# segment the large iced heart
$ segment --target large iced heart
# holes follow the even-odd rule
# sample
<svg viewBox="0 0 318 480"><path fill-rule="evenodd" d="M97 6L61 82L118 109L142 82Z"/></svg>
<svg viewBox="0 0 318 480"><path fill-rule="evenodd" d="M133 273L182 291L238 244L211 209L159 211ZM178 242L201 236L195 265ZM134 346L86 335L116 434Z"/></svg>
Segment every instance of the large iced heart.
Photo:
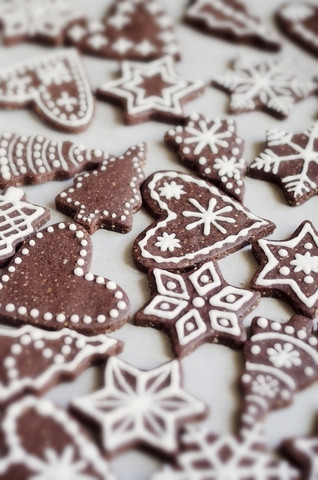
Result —
<svg viewBox="0 0 318 480"><path fill-rule="evenodd" d="M43 119L59 129L70 131L81 131L89 125L94 113L94 103L91 89L76 49L63 49L48 55L29 59L21 63L0 70L0 107L7 108L19 108L31 105Z"/></svg>
<svg viewBox="0 0 318 480"><path fill-rule="evenodd" d="M82 332L91 334L113 330L121 326L127 321L129 312L129 301L124 291L113 281L89 273L92 251L92 244L89 236L85 229L72 223L61 223L50 226L34 235L24 243L6 269L2 271L0 282L0 319L11 324L26 323L50 329L59 329L66 327Z"/></svg>

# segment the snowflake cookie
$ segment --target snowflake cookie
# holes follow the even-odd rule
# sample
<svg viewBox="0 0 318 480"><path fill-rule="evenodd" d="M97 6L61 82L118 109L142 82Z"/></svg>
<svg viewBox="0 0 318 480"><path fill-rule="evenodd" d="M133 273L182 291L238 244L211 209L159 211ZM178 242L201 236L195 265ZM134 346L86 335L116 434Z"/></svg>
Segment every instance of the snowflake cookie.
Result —
<svg viewBox="0 0 318 480"><path fill-rule="evenodd" d="M56 198L56 208L65 214L70 216L78 223L85 227L90 234L94 233L99 227L124 233L131 231L133 220L133 213L140 209L142 201L139 188L144 178L142 167L146 160L145 143L130 148L121 157L113 157L109 156L102 161L98 169L88 172L76 177L73 186L59 194Z"/></svg>
<svg viewBox="0 0 318 480"><path fill-rule="evenodd" d="M275 226L270 222L256 216L238 202L224 194L220 190L203 180L181 172L171 171L161 171L153 174L142 184L142 195L145 206L157 220L136 238L133 248L133 257L136 264L139 268L146 270L150 268L160 267L169 270L184 270L208 260L222 257L241 248L254 239L264 236L273 231Z"/></svg>
<svg viewBox="0 0 318 480"><path fill-rule="evenodd" d="M248 428L265 417L270 410L282 407L290 404L296 392L305 388L318 379L318 338L312 335L312 322L306 317L295 315L286 323L269 320L263 317L257 317L252 322L250 340L246 342L243 351L245 367L241 377L241 385L244 397L241 418L242 425Z"/></svg>
<svg viewBox="0 0 318 480"><path fill-rule="evenodd" d="M92 244L90 236L84 228L73 223L60 223L52 225L30 237L20 248L5 270L1 271L0 284L0 319L11 324L26 323L49 329L60 329L68 327L77 331L91 334L113 330L120 327L127 321L129 313L129 301L125 293L115 282L89 272L92 254Z"/></svg>
<svg viewBox="0 0 318 480"><path fill-rule="evenodd" d="M160 120L174 123L184 117L183 104L199 96L204 92L205 86L200 80L188 80L181 77L175 73L174 64L172 56L166 56L145 64L138 62L123 61L121 65L122 72L121 77L117 80L107 82L97 89L97 94L100 99L116 103L122 104L125 110L124 119L126 124L134 124L144 122L150 120Z"/></svg>
<svg viewBox="0 0 318 480"><path fill-rule="evenodd" d="M26 325L17 329L10 329L0 328L0 347L1 369L0 404L3 405L24 392L41 393L62 380L73 379L89 366L111 355L118 354L122 349L122 343L103 334L88 337L66 328L56 332L51 332L36 328L30 325Z"/></svg>
<svg viewBox="0 0 318 480"><path fill-rule="evenodd" d="M88 149L82 144L76 144L69 141L60 142L46 138L41 135L25 136L17 135L13 133L6 132L0 135L0 188L5 188L9 186L14 186L43 183L52 180L61 180L72 177L78 172L96 167L100 162L109 157L108 153L104 152L99 149Z"/></svg>
<svg viewBox="0 0 318 480"><path fill-rule="evenodd" d="M32 396L27 396L7 407L4 413L1 422L3 445L6 449L5 456L0 457L0 472L1 480L11 480L15 479L28 480L51 480L59 478L65 480L116 480L110 471L108 464L93 442L76 421L65 411L53 405L49 400L36 398Z"/></svg>
<svg viewBox="0 0 318 480"><path fill-rule="evenodd" d="M2 28L2 36L4 45L12 45L27 40L37 41L57 45L63 45L65 30L73 23L79 20L84 21L84 16L79 12L77 8L73 8L68 0L11 0L9 1L2 1L0 5L0 24Z"/></svg>
<svg viewBox="0 0 318 480"><path fill-rule="evenodd" d="M76 49L63 49L46 55L29 59L18 64L0 69L0 107L9 109L30 106L35 110L42 119L59 129L72 132L78 132L88 127L92 119L94 111L94 102L89 83Z"/></svg>
<svg viewBox="0 0 318 480"><path fill-rule="evenodd" d="M253 252L259 264L259 269L253 277L251 281L251 287L259 291L265 296L271 296L281 298L290 304L296 312L304 315L313 318L317 315L318 305L318 234L310 221L304 221L288 239L284 240L269 240L263 239L259 240L253 244Z"/></svg>
<svg viewBox="0 0 318 480"><path fill-rule="evenodd" d="M239 201L243 200L245 189L243 179L246 174L247 169L247 165L243 157L244 141L236 135L236 127L235 122L231 119L217 119L209 121L201 114L194 113L186 118L184 126L179 126L170 130L166 133L164 138L167 145L177 153L179 161L197 171L200 176L214 183L226 193Z"/></svg>
<svg viewBox="0 0 318 480"><path fill-rule="evenodd" d="M87 419L99 425L102 431L102 442L104 450L111 454L133 446L143 446L168 455L174 455L178 452L179 432L182 426L191 420L202 418L206 413L206 408L203 403L183 390L181 384L180 363L176 360L147 371L140 370L112 356L108 361L105 372L105 384L104 388L85 397L75 399L71 405L76 411Z"/></svg>
<svg viewBox="0 0 318 480"><path fill-rule="evenodd" d="M50 216L49 209L27 202L25 192L18 188L10 187L2 194L0 194L0 266L3 266L14 254L18 246L27 238L31 235L49 220Z"/></svg>
<svg viewBox="0 0 318 480"><path fill-rule="evenodd" d="M285 455L302 470L302 478L305 480L316 480L318 477L318 430L315 435L304 437L298 437L291 439L285 440L282 445L282 450Z"/></svg>
<svg viewBox="0 0 318 480"><path fill-rule="evenodd" d="M287 35L297 43L316 56L318 56L318 6L313 4L303 2L301 3L284 3L278 10L276 16L277 21L280 26L283 33Z"/></svg>
<svg viewBox="0 0 318 480"><path fill-rule="evenodd" d="M228 345L235 348L240 347L246 339L246 333L242 323L243 319L258 303L260 296L250 291L227 284L223 278L217 265L212 262L207 262L194 271L178 274L157 268L149 271L148 280L152 295L151 300L135 314L135 324L141 326L150 326L166 331L169 335L175 354L180 357L189 353L202 344L208 342Z"/></svg>
<svg viewBox="0 0 318 480"><path fill-rule="evenodd" d="M148 61L169 54L179 59L179 48L173 23L158 0L113 0L110 9L103 21L92 21L85 24L74 24L66 33L67 41L86 53L100 56L104 58L137 60L142 61Z"/></svg>
<svg viewBox="0 0 318 480"><path fill-rule="evenodd" d="M318 174L317 170L318 160L318 122L302 133L296 134L290 134L283 130L274 129L267 132L267 147L264 152L259 155L249 167L249 175L255 178L272 181L278 184L282 190L289 205L294 206L300 205L310 198L318 193Z"/></svg>
<svg viewBox="0 0 318 480"><path fill-rule="evenodd" d="M243 43L273 51L277 51L281 48L281 44L277 35L263 23L261 19L254 16L249 12L245 3L240 0L194 0L187 9L185 18L188 24L198 27L201 31L203 30L210 34L214 35L237 42Z"/></svg>
<svg viewBox="0 0 318 480"><path fill-rule="evenodd" d="M295 103L318 91L318 85L314 80L306 79L296 76L295 69L290 60L278 58L248 63L241 57L234 62L233 69L213 79L213 85L231 94L230 112L235 114L259 110L269 113L279 118L285 118L290 114Z"/></svg>
<svg viewBox="0 0 318 480"><path fill-rule="evenodd" d="M242 431L240 435L227 435L219 436L200 427L187 427L181 437L182 449L174 466L165 467L162 471L154 474L150 480L245 480L249 479L258 480L300 480L298 472L285 461L278 459L266 449L264 436L261 432L261 426L257 424L251 429Z"/></svg>

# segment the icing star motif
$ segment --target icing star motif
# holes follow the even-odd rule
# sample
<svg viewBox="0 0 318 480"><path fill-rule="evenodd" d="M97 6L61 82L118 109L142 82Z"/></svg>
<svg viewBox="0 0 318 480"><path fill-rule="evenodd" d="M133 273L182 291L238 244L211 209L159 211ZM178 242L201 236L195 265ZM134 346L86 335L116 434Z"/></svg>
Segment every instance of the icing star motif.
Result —
<svg viewBox="0 0 318 480"><path fill-rule="evenodd" d="M303 474L303 478L307 480L316 480L318 477L318 433L314 436L302 437L296 437L296 438L284 441L282 445L282 449L286 456L299 466Z"/></svg>
<svg viewBox="0 0 318 480"><path fill-rule="evenodd" d="M141 326L151 326L165 331L169 334L175 354L180 357L189 353L203 343L208 342L214 342L224 344L234 348L242 345L246 338L245 330L242 326L243 319L257 304L260 296L250 291L229 285L225 282L217 265L212 262L207 262L195 271L178 274L156 268L150 271L148 279L151 288L152 298L135 316L135 324Z"/></svg>
<svg viewBox="0 0 318 480"><path fill-rule="evenodd" d="M212 121L208 121L203 115L194 113L187 117L183 126L180 125L166 133L164 138L167 145L177 153L180 162L196 170L201 177L209 180L214 183L226 193L240 201L243 201L244 189L243 179L247 170L247 165L245 161L242 157L242 153L244 148L244 141L236 135L236 128L233 119L216 119Z"/></svg>
<svg viewBox="0 0 318 480"><path fill-rule="evenodd" d="M1 422L2 438L8 451L0 459L0 469L1 479L8 480L16 478L38 480L50 480L58 478L70 480L115 480L113 475L110 471L108 464L92 441L84 432L76 421L64 410L53 405L49 400L26 396L20 400L13 403L6 409Z"/></svg>
<svg viewBox="0 0 318 480"><path fill-rule="evenodd" d="M251 288L259 290L264 296L276 296L285 300L293 307L296 312L312 318L316 317L318 306L318 235L310 221L304 221L296 230L289 239L279 241L262 239L253 244L253 252L257 260L260 265L258 270L251 280Z"/></svg>
<svg viewBox="0 0 318 480"><path fill-rule="evenodd" d="M133 257L137 266L145 270L159 266L168 270L184 270L203 262L224 256L229 252L239 249L253 238L263 236L274 228L273 224L254 215L239 203L235 201L207 182L193 176L174 171L162 171L151 175L143 184L141 190L144 204L157 220L136 238L133 248Z"/></svg>
<svg viewBox="0 0 318 480"><path fill-rule="evenodd" d="M265 179L278 183L283 192L288 203L292 206L299 205L318 193L318 176L317 172L318 158L318 122L302 133L298 134L290 134L282 130L270 130L267 134L267 147L264 152L259 155L249 167L249 175L256 178Z"/></svg>
<svg viewBox="0 0 318 480"><path fill-rule="evenodd" d="M249 428L264 417L271 410L290 404L296 392L305 388L318 379L318 338L312 335L312 322L306 317L295 315L288 322L284 323L269 320L263 317L257 317L252 321L251 332L251 338L245 344L243 351L245 367L241 377L241 385L243 393L243 404L241 420L243 426Z"/></svg>
<svg viewBox="0 0 318 480"><path fill-rule="evenodd" d="M214 78L213 85L231 94L230 108L230 112L235 114L257 110L265 111L279 118L285 118L290 114L295 103L303 99L316 92L318 87L315 81L298 77L294 72L290 61L282 58L259 61L248 63L242 58L238 58L234 63L232 70L228 70L225 74Z"/></svg>
<svg viewBox="0 0 318 480"><path fill-rule="evenodd" d="M202 94L204 90L204 85L200 80L195 81L183 79L175 73L173 60L171 56L165 56L163 58L144 64L127 61L122 62L122 75L120 79L113 81L107 82L96 90L100 99L118 102L124 105L125 111L124 119L127 124L132 124L147 121L151 119L173 122L184 117L182 104Z"/></svg>
<svg viewBox="0 0 318 480"><path fill-rule="evenodd" d="M176 360L149 371L142 371L113 357L107 363L105 374L105 388L83 398L75 399L72 403L72 407L81 414L98 424L102 430L102 441L105 451L111 453L135 445L140 445L150 447L167 454L174 455L178 449L178 433L182 425L192 419L197 419L205 415L206 409L203 403L184 391L180 384L180 365Z"/></svg>

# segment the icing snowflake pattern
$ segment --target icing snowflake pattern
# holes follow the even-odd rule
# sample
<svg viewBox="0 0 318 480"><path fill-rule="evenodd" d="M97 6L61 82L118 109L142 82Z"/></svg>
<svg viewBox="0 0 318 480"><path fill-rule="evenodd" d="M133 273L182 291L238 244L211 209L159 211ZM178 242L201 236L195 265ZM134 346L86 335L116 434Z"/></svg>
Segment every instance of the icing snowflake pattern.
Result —
<svg viewBox="0 0 318 480"><path fill-rule="evenodd" d="M168 234L167 232L163 232L162 236L158 236L157 239L157 243L156 241L155 246L159 247L162 252L167 252L165 251L169 250L169 252L173 252L176 248L181 248L180 242L179 241L177 237L176 239L176 234L172 233L173 234Z"/></svg>
<svg viewBox="0 0 318 480"><path fill-rule="evenodd" d="M150 326L165 330L170 337L172 345L176 355L181 356L187 354L204 342L221 343L237 349L246 339L246 332L242 325L243 318L257 305L260 297L251 291L238 288L227 284L222 277L219 268L212 262L207 262L194 272L189 272L182 274L178 274L156 268L148 274L153 298L135 314L135 324L141 326Z"/></svg>
<svg viewBox="0 0 318 480"><path fill-rule="evenodd" d="M298 366L302 364L302 361L300 357L300 353L294 349L292 344L288 343L283 344L277 343L274 346L268 349L267 352L269 359L269 361L273 364L275 368L282 368L280 367L290 368L293 366Z"/></svg>
<svg viewBox="0 0 318 480"><path fill-rule="evenodd" d="M257 178L263 178L278 183L283 192L288 203L292 206L299 205L318 193L318 177L316 172L318 163L318 122L302 133L293 135L281 130L270 130L267 134L267 148L254 160L249 169L249 174Z"/></svg>
<svg viewBox="0 0 318 480"><path fill-rule="evenodd" d="M205 407L203 403L188 394L180 386L180 367L177 361L170 362L150 371L142 371L123 362L113 357L107 363L105 374L105 387L91 395L73 400L72 405L76 410L87 415L102 428L103 448L109 452L125 448L131 444L146 445L166 453L174 453L177 449L177 434L181 424L191 419L202 417L205 413Z"/></svg>
<svg viewBox="0 0 318 480"><path fill-rule="evenodd" d="M244 143L242 139L236 135L236 129L235 122L231 119L216 119L209 121L201 114L193 113L186 119L184 127L180 125L166 132L164 139L167 145L176 152L180 162L197 171L200 176L209 180L214 183L226 193L240 201L243 199L245 187L244 188L243 179L246 174L247 169L247 165L245 161L242 157L244 147Z"/></svg>
<svg viewBox="0 0 318 480"><path fill-rule="evenodd" d="M187 269L199 263L223 256L229 252L237 249L246 244L250 236L263 236L265 231L272 230L273 224L253 215L250 211L209 183L196 177L179 172L171 171L162 171L151 175L142 185L142 193L143 201L149 211L153 212L157 221L136 238L133 248L134 260L137 266L146 269L157 266L170 270ZM178 246L172 250L160 248L163 242L159 238L178 240Z"/></svg>
<svg viewBox="0 0 318 480"><path fill-rule="evenodd" d="M291 62L282 58L259 62L247 63L242 57L234 62L233 69L220 76L213 79L213 85L231 93L230 112L235 113L249 112L255 110L263 110L278 117L283 118L287 117L291 112L295 102L302 100L317 91L317 85L313 80L300 78L293 72Z"/></svg>

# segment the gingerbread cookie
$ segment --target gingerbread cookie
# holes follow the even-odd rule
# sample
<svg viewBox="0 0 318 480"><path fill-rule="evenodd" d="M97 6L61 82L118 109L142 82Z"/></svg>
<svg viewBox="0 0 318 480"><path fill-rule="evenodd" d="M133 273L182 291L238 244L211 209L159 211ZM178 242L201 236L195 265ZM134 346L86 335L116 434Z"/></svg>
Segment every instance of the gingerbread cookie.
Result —
<svg viewBox="0 0 318 480"><path fill-rule="evenodd" d="M73 379L89 366L111 355L118 354L122 349L122 343L103 334L88 337L66 328L56 332L48 332L29 325L16 329L10 329L0 328L0 376L1 380L0 389L0 404L4 404L26 391L41 393L56 384L59 380Z"/></svg>
<svg viewBox="0 0 318 480"><path fill-rule="evenodd" d="M46 55L29 59L13 66L5 67L0 70L0 107L10 109L31 106L42 119L59 129L72 132L78 132L87 128L92 119L94 111L94 102L89 83L76 49L63 49Z"/></svg>
<svg viewBox="0 0 318 480"><path fill-rule="evenodd" d="M242 157L244 148L244 141L236 135L236 127L235 122L231 119L217 119L209 121L201 114L194 113L186 118L184 126L180 125L166 133L164 139L167 145L177 153L179 161L189 167L197 171L200 176L214 183L226 193L239 201L243 200L245 189L243 179L246 174L247 169L247 165L245 161Z"/></svg>
<svg viewBox="0 0 318 480"><path fill-rule="evenodd" d="M315 93L318 89L317 83L313 80L302 78L295 73L295 68L288 59L278 58L248 63L242 58L238 58L234 63L232 70L228 70L225 74L214 78L213 85L231 94L230 108L230 112L236 114L258 110L264 111L281 119L286 118L291 112L294 104Z"/></svg>
<svg viewBox="0 0 318 480"><path fill-rule="evenodd" d="M21 189L13 187L9 187L4 193L0 195L0 266L3 266L14 254L17 248L22 242L36 231L49 220L50 216L49 209L27 202L25 193Z"/></svg>
<svg viewBox="0 0 318 480"><path fill-rule="evenodd" d="M318 456L318 431L315 436L299 437L291 439L285 440L282 445L282 450L285 455L289 458L291 462L295 463L301 469L302 473L302 480L316 480L318 477L318 464L317 460Z"/></svg>
<svg viewBox="0 0 318 480"><path fill-rule="evenodd" d="M241 248L252 240L266 235L273 231L275 226L270 222L256 216L238 202L235 201L207 182L198 178L181 172L171 171L154 172L142 185L142 195L145 206L157 220L136 238L133 248L133 259L138 267L145 270L159 266L168 270L185 270L205 261L222 257Z"/></svg>
<svg viewBox="0 0 318 480"><path fill-rule="evenodd" d="M317 5L301 2L303 3L287 3L282 5L278 10L276 16L277 21L283 33L287 35L298 44L316 56L318 56L318 9Z"/></svg>
<svg viewBox="0 0 318 480"><path fill-rule="evenodd" d="M168 455L175 455L178 450L178 435L182 426L189 421L201 418L206 414L206 408L203 403L183 390L180 378L180 364L176 360L147 371L140 370L112 356L108 361L105 372L105 388L84 397L76 399L71 404L73 408L87 419L99 425L102 431L102 442L104 450L111 454L133 446L143 446Z"/></svg>
<svg viewBox="0 0 318 480"><path fill-rule="evenodd" d="M61 223L50 226L34 235L21 246L19 250L6 269L1 272L0 283L0 319L11 324L24 323L32 324L49 329L60 329L64 327L68 327L77 331L91 334L99 332L103 333L120 327L127 321L129 313L129 301L125 293L115 282L93 274L89 272L92 254L92 243L89 235L84 228L73 223Z"/></svg>
<svg viewBox="0 0 318 480"><path fill-rule="evenodd" d="M253 244L253 252L259 264L259 269L253 277L251 281L251 287L259 291L265 296L271 296L282 298L292 306L296 312L304 315L313 318L317 315L318 305L318 234L310 221L304 221L288 239L279 241L262 239Z"/></svg>
<svg viewBox="0 0 318 480"><path fill-rule="evenodd" d="M78 223L85 227L90 234L94 233L99 227L124 233L131 231L133 220L133 213L140 209L142 201L139 188L144 178L142 167L146 160L145 144L140 144L129 149L121 157L110 157L103 160L98 169L82 174L76 178L72 187L59 194L56 198L56 208L65 214L70 216Z"/></svg>
<svg viewBox="0 0 318 480"><path fill-rule="evenodd" d="M82 144L75 144L69 141L60 142L48 139L40 135L28 136L21 136L7 132L0 135L0 188L5 188L12 185L13 186L42 183L52 180L61 180L72 177L78 172L96 167L99 163L108 158L109 154L99 149L88 149Z"/></svg>
<svg viewBox="0 0 318 480"><path fill-rule="evenodd" d="M203 30L212 35L214 35L237 42L259 47L267 50L276 51L281 48L281 44L277 35L258 18L251 14L244 3L240 0L193 0L187 10L185 18L188 24L198 27L201 31Z"/></svg>
<svg viewBox="0 0 318 480"><path fill-rule="evenodd" d="M318 338L312 335L312 322L306 317L295 315L286 323L281 323L269 320L263 317L257 317L253 320L251 328L251 339L247 341L243 350L245 368L241 376L241 385L244 397L241 420L243 426L249 428L265 416L270 410L282 407L291 403L296 392L305 388L318 379Z"/></svg>
<svg viewBox="0 0 318 480"><path fill-rule="evenodd" d="M52 404L49 400L26 396L18 402L14 403L4 411L1 426L3 441L6 452L0 459L0 470L1 480L11 480L15 479L26 480L54 479L58 478L66 480L114 480L114 475L110 472L108 464L93 442L70 414Z"/></svg>
<svg viewBox="0 0 318 480"><path fill-rule="evenodd" d="M240 435L218 435L200 427L186 427L181 437L182 449L174 466L167 466L160 472L154 474L150 480L219 480L223 479L232 480L252 479L257 480L300 480L298 472L285 461L278 459L267 450L264 436L261 431L260 425L256 424L252 429L243 431Z"/></svg>
<svg viewBox="0 0 318 480"><path fill-rule="evenodd" d="M123 105L125 111L124 116L124 120L126 124L132 124L144 122L150 120L158 120L175 123L184 117L183 104L201 95L204 91L204 84L199 80L188 80L175 74L174 65L172 56L166 56L162 58L145 64L135 62L125 61L121 64L122 73L120 79L113 81L108 81L98 88L96 93L100 99L116 103Z"/></svg>
<svg viewBox="0 0 318 480"><path fill-rule="evenodd" d="M146 61L161 57L168 54L174 56L177 60L179 56L179 48L173 23L158 0L113 0L110 10L103 21L96 21L88 22L85 26L78 24L71 27L67 32L67 41L86 53L100 56L104 58L137 60Z"/></svg>
<svg viewBox="0 0 318 480"><path fill-rule="evenodd" d="M207 262L195 270L181 274L174 273L157 268L149 271L148 281L150 286L152 296L150 301L135 314L135 324L141 326L150 326L166 331L170 337L173 349L176 355L180 357L189 353L202 344L208 342L222 344L235 348L239 348L246 339L246 333L242 323L244 318L258 303L260 295L255 295L252 291L243 289L227 284L223 278L217 265L212 262Z"/></svg>
<svg viewBox="0 0 318 480"><path fill-rule="evenodd" d="M259 155L249 167L249 175L255 178L267 180L277 183L282 190L287 202L292 206L300 205L318 193L318 174L316 170L316 166L318 162L318 122L302 133L296 134L292 134L282 130L274 129L267 132L267 139L265 151Z"/></svg>

